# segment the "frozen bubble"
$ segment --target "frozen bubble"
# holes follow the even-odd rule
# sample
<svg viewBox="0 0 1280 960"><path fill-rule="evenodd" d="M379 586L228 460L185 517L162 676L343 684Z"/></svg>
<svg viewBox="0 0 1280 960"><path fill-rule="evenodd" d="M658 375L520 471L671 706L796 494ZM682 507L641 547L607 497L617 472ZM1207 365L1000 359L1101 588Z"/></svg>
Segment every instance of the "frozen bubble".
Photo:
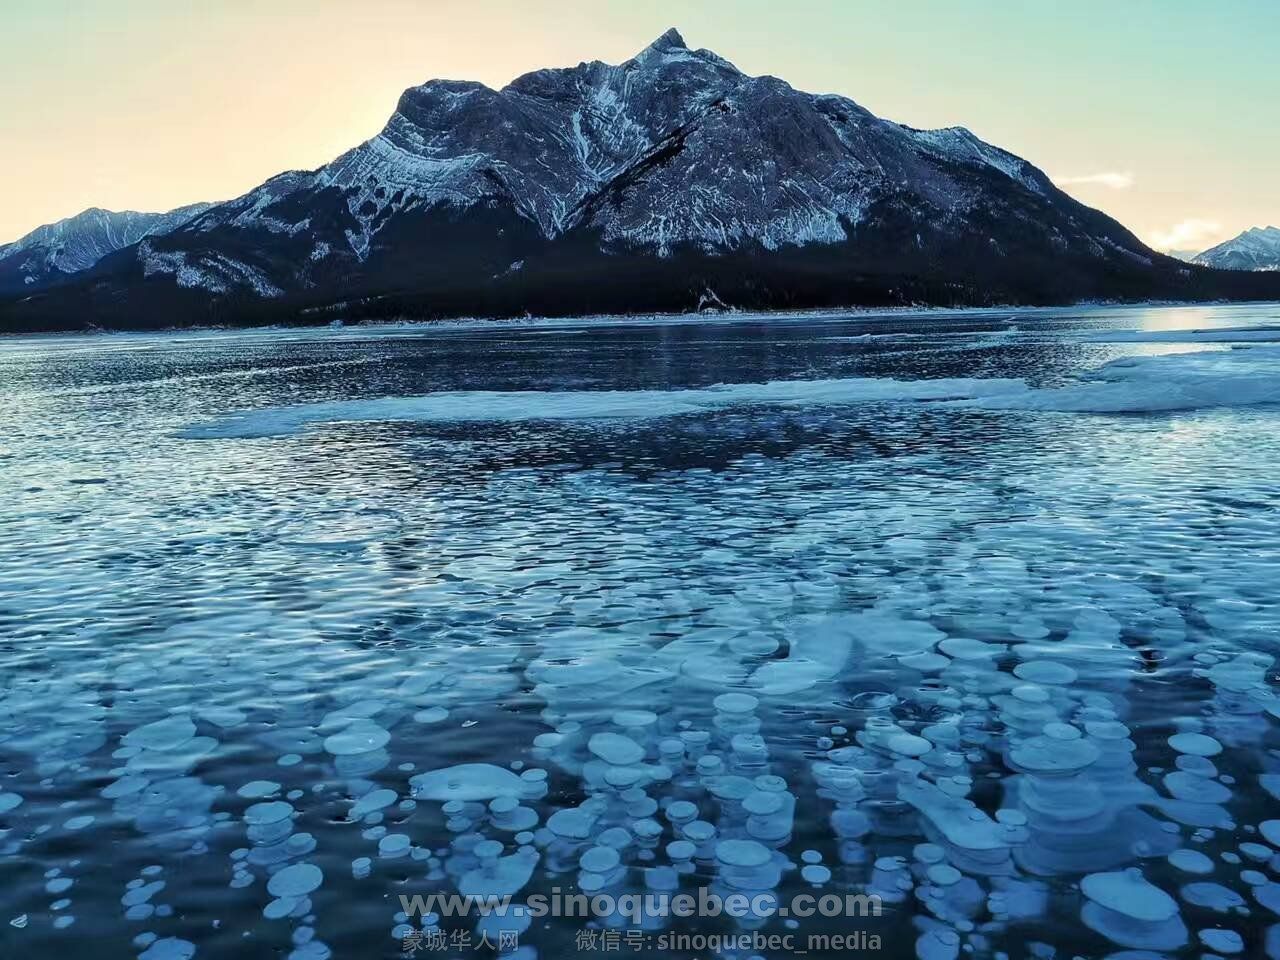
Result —
<svg viewBox="0 0 1280 960"><path fill-rule="evenodd" d="M433 706L418 711L413 714L413 720L418 723L423 724L434 724L442 722L448 718L449 712L446 708L438 706Z"/></svg>
<svg viewBox="0 0 1280 960"><path fill-rule="evenodd" d="M1206 777L1216 777L1218 773L1216 766L1212 761L1205 757L1186 754L1179 754L1175 759L1175 763L1178 769Z"/></svg>
<svg viewBox="0 0 1280 960"><path fill-rule="evenodd" d="M288 917L298 908L300 901L289 896L270 900L262 910L263 917L270 920L278 920Z"/></svg>
<svg viewBox="0 0 1280 960"><path fill-rule="evenodd" d="M317 940L309 940L299 945L287 955L286 960L329 960L332 954L330 948L322 942Z"/></svg>
<svg viewBox="0 0 1280 960"><path fill-rule="evenodd" d="M389 858L403 856L408 852L411 845L411 839L406 834L389 834L384 836L379 840L378 849L380 855Z"/></svg>
<svg viewBox="0 0 1280 960"><path fill-rule="evenodd" d="M943 670L950 665L951 661L948 657L932 652L923 652L899 657L899 663L906 668L926 673Z"/></svg>
<svg viewBox="0 0 1280 960"><path fill-rule="evenodd" d="M657 714L651 711L638 709L616 711L611 719L614 724L626 728L642 728L651 726L657 722L658 718Z"/></svg>
<svg viewBox="0 0 1280 960"><path fill-rule="evenodd" d="M800 692L814 686L829 676L831 671L827 666L819 662L800 657L795 657L783 660L770 660L755 671L751 678L751 683L764 694L779 696Z"/></svg>
<svg viewBox="0 0 1280 960"><path fill-rule="evenodd" d="M697 848L694 843L684 840L678 840L667 844L666 851L669 857L674 861L682 861L691 859L696 853Z"/></svg>
<svg viewBox="0 0 1280 960"><path fill-rule="evenodd" d="M899 655L922 652L933 647L946 638L944 634L929 624L918 620L902 620L887 614L869 612L852 616L846 619L854 633L868 649L876 652Z"/></svg>
<svg viewBox="0 0 1280 960"><path fill-rule="evenodd" d="M820 864L823 858L821 853L816 850L809 849L802 852L801 857L802 861L807 864Z"/></svg>
<svg viewBox="0 0 1280 960"><path fill-rule="evenodd" d="M67 820L64 825L65 829L72 831L77 831L86 828L94 822L95 818L91 815L81 815Z"/></svg>
<svg viewBox="0 0 1280 960"><path fill-rule="evenodd" d="M1220 954L1235 954L1243 950L1244 944L1240 934L1232 930L1212 928L1198 931L1197 936L1205 947Z"/></svg>
<svg viewBox="0 0 1280 960"><path fill-rule="evenodd" d="M1055 740L1077 740L1082 736L1082 732L1076 727L1069 724L1058 721L1051 721L1043 726L1043 733L1048 737Z"/></svg>
<svg viewBox="0 0 1280 960"><path fill-rule="evenodd" d="M831 877L831 870L820 864L807 864L801 868L801 876L807 883L818 885L823 884L829 881Z"/></svg>
<svg viewBox="0 0 1280 960"><path fill-rule="evenodd" d="M1201 881L1188 884L1180 888L1180 895L1187 903L1221 912L1244 905L1243 897L1223 885L1207 881Z"/></svg>
<svg viewBox="0 0 1280 960"><path fill-rule="evenodd" d="M1014 623L1010 628L1010 633L1018 638L1028 640L1040 639L1048 636L1050 632L1039 618L1033 617L1026 617Z"/></svg>
<svg viewBox="0 0 1280 960"><path fill-rule="evenodd" d="M340 757L361 755L380 749L390 740L390 733L372 720L359 719L350 723L347 727L325 738L324 749L332 755Z"/></svg>
<svg viewBox="0 0 1280 960"><path fill-rule="evenodd" d="M716 835L716 827L708 821L696 820L685 825L682 829L682 833L687 839L700 844L710 840Z"/></svg>
<svg viewBox="0 0 1280 960"><path fill-rule="evenodd" d="M709 792L718 799L726 801L742 801L754 791L755 787L751 780L741 776L733 775L723 775L707 778L706 785Z"/></svg>
<svg viewBox="0 0 1280 960"><path fill-rule="evenodd" d="M884 742L886 747L893 752L904 756L913 757L920 756L930 751L934 747L929 741L921 737L904 732L898 732L887 737Z"/></svg>
<svg viewBox="0 0 1280 960"><path fill-rule="evenodd" d="M918 960L954 960L959 956L961 941L959 936L954 930L938 927L925 932L916 940L915 947Z"/></svg>
<svg viewBox="0 0 1280 960"><path fill-rule="evenodd" d="M719 711L730 714L748 714L755 710L759 702L757 698L748 694L740 693L725 693L716 697L713 702L714 707Z"/></svg>
<svg viewBox="0 0 1280 960"><path fill-rule="evenodd" d="M1252 891L1254 898L1261 905L1274 914L1280 915L1280 883L1266 882L1253 886Z"/></svg>
<svg viewBox="0 0 1280 960"><path fill-rule="evenodd" d="M783 795L775 792L756 790L743 800L743 808L750 814L757 816L767 816L777 812L787 803Z"/></svg>
<svg viewBox="0 0 1280 960"><path fill-rule="evenodd" d="M1011 761L1016 767L1034 773L1044 773L1063 772L1081 769L1095 762L1099 756L1099 749L1086 740L1060 740L1042 736L1024 740L1011 750L1009 756Z"/></svg>
<svg viewBox="0 0 1280 960"><path fill-rule="evenodd" d="M1244 842L1239 845L1240 852L1254 862L1264 862L1268 860L1272 857L1273 853L1272 849L1266 845L1250 842Z"/></svg>
<svg viewBox="0 0 1280 960"><path fill-rule="evenodd" d="M127 907L139 905L147 902L166 887L166 883L162 881L155 881L148 884L139 883L136 887L132 886L121 899L121 904Z"/></svg>
<svg viewBox="0 0 1280 960"><path fill-rule="evenodd" d="M1152 923L1170 919L1178 915L1177 903L1164 891L1148 882L1136 868L1119 872L1104 872L1087 875L1081 882L1081 888L1086 897L1102 906L1135 920Z"/></svg>
<svg viewBox="0 0 1280 960"><path fill-rule="evenodd" d="M245 784L237 790L237 796L248 799L258 799L270 796L276 793L281 789L280 784L272 781L262 780L256 780Z"/></svg>
<svg viewBox="0 0 1280 960"><path fill-rule="evenodd" d="M961 660L978 660L989 659L1001 653L1005 650L1003 645L987 643L979 640L965 637L949 637L939 643L938 648L942 653L949 657Z"/></svg>
<svg viewBox="0 0 1280 960"><path fill-rule="evenodd" d="M1222 752L1222 745L1214 738L1203 734L1195 733L1180 733L1168 737L1168 744L1179 753L1203 757L1212 757Z"/></svg>
<svg viewBox="0 0 1280 960"><path fill-rule="evenodd" d="M950 886L959 882L962 876L959 870L947 863L936 863L927 868L927 877L932 883L942 886Z"/></svg>
<svg viewBox="0 0 1280 960"><path fill-rule="evenodd" d="M12 792L0 792L0 814L4 814L13 810L24 802L24 798L20 795ZM139 789L147 782L143 781L139 784Z"/></svg>
<svg viewBox="0 0 1280 960"><path fill-rule="evenodd" d="M174 937L169 937L156 940L139 956L138 960L189 960L196 954L196 946L191 942Z"/></svg>
<svg viewBox="0 0 1280 960"><path fill-rule="evenodd" d="M1268 843L1275 847L1280 848L1280 820L1274 819L1264 821L1258 825L1259 832Z"/></svg>
<svg viewBox="0 0 1280 960"><path fill-rule="evenodd" d="M629 738L615 733L605 732L593 735L588 742L588 749L595 755L609 764L624 766L639 763L644 759L644 749Z"/></svg>
<svg viewBox="0 0 1280 960"><path fill-rule="evenodd" d="M1041 704L1049 702L1050 694L1043 687L1031 684L1025 684L1014 687L1011 691L1012 696L1023 702L1033 704Z"/></svg>
<svg viewBox="0 0 1280 960"><path fill-rule="evenodd" d="M190 741L196 735L196 727L188 716L175 715L134 729L121 739L124 744L149 750L166 751L175 750Z"/></svg>
<svg viewBox="0 0 1280 960"><path fill-rule="evenodd" d="M932 843L922 843L916 845L913 849L913 854L920 862L931 865L942 862L945 858L946 852L943 847ZM999 817L999 811L996 816Z"/></svg>
<svg viewBox="0 0 1280 960"><path fill-rule="evenodd" d="M476 869L466 872L458 883L458 891L464 896L501 897L515 894L528 883L539 860L538 852L524 848L508 856L489 860Z"/></svg>
<svg viewBox="0 0 1280 960"><path fill-rule="evenodd" d="M267 885L268 892L277 897L289 897L300 898L307 895L319 887L323 881L323 874L319 867L309 863L297 863L286 867L272 875Z"/></svg>
<svg viewBox="0 0 1280 960"><path fill-rule="evenodd" d="M574 839L585 839L590 836L597 817L595 813L579 807L556 810L546 821L547 828L557 836Z"/></svg>
<svg viewBox="0 0 1280 960"><path fill-rule="evenodd" d="M686 823L690 820L698 818L698 807L687 800L678 800L667 806L667 818L673 823Z"/></svg>
<svg viewBox="0 0 1280 960"><path fill-rule="evenodd" d="M525 784L519 776L507 769L490 764L478 763L467 763L414 775L409 781L415 797L438 801L458 800L463 801L490 800L503 795L519 796Z"/></svg>
<svg viewBox="0 0 1280 960"><path fill-rule="evenodd" d="M1167 858L1170 864L1184 872L1196 874L1208 874L1213 872L1214 866L1213 861L1206 855L1197 851L1184 848L1171 852Z"/></svg>
<svg viewBox="0 0 1280 960"><path fill-rule="evenodd" d="M353 877L357 879L362 879L370 875L372 868L372 860L368 857L360 857L353 860L351 865Z"/></svg>
<svg viewBox="0 0 1280 960"><path fill-rule="evenodd" d="M748 868L761 866L769 862L771 856L768 848L757 842L748 840L728 839L718 843L715 850L716 858L724 864L736 867Z"/></svg>
<svg viewBox="0 0 1280 960"><path fill-rule="evenodd" d="M221 728L229 729L243 723L247 715L241 710L231 707L212 707L202 709L198 711L201 718Z"/></svg>
<svg viewBox="0 0 1280 960"><path fill-rule="evenodd" d="M245 822L255 826L272 824L280 822L291 816L295 812L293 807L290 803L283 801L271 801L254 804L247 809L244 815Z"/></svg>
<svg viewBox="0 0 1280 960"><path fill-rule="evenodd" d="M1072 684L1077 679L1077 673L1073 668L1055 661L1043 660L1033 660L1018 664L1014 669L1015 676L1029 682L1056 685Z"/></svg>
<svg viewBox="0 0 1280 960"><path fill-rule="evenodd" d="M619 866L620 860L617 850L611 847L598 846L589 849L583 853L579 860L579 865L582 870L594 873L605 874Z"/></svg>
<svg viewBox="0 0 1280 960"><path fill-rule="evenodd" d="M1224 785L1208 778L1180 770L1164 775L1163 782L1170 795L1180 800L1208 804L1223 804L1231 798L1231 791Z"/></svg>
<svg viewBox="0 0 1280 960"><path fill-rule="evenodd" d="M367 815L383 809L395 803L398 798L396 791L386 788L382 788L371 791L359 799L350 811L349 816L353 819L360 819Z"/></svg>

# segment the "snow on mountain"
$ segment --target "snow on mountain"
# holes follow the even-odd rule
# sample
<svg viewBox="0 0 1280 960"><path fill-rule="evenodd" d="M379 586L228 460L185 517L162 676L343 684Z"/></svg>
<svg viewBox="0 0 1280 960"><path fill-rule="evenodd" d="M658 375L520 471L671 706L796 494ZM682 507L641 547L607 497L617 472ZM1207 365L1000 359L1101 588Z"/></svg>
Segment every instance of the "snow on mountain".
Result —
<svg viewBox="0 0 1280 960"><path fill-rule="evenodd" d="M764 249L845 242L883 199L907 197L942 218L961 218L984 200L992 176L1010 188L1045 197L1055 192L1045 175L1026 162L984 142L963 128L916 130L879 119L846 97L808 95L773 77L750 77L710 50L690 50L672 29L630 60L617 65L594 62L526 74L498 91L473 82L436 80L405 91L383 132L316 171L286 174L211 212L174 238L179 259L162 260L144 249L148 271L172 271L180 283L221 291L239 282L282 290L314 283L315 263L331 258L360 264L377 254L381 236L407 214L500 207L512 211L548 241L581 229L593 232L606 249L645 250L662 257L685 245L711 253L755 244ZM304 239L309 256L281 274L269 266L232 265L222 253L202 252L199 235L220 229ZM1094 253L1111 244L1141 255L1144 249L1130 236L1086 238ZM262 283L239 278L263 270Z"/></svg>
<svg viewBox="0 0 1280 960"><path fill-rule="evenodd" d="M92 267L104 256L129 246L149 235L170 232L211 207L210 203L197 203L161 213L120 212L91 208L71 217L38 227L18 240L0 247L0 288L33 289Z"/></svg>
<svg viewBox="0 0 1280 960"><path fill-rule="evenodd" d="M1280 228L1269 226L1250 228L1234 238L1201 253L1193 258L1193 262L1206 266L1222 269L1260 271L1280 271Z"/></svg>
<svg viewBox="0 0 1280 960"><path fill-rule="evenodd" d="M175 310L221 322L323 312L334 304L355 305L382 315L690 309L701 303L779 306L867 303L1061 302L1078 299L1237 295L1196 287L1209 272L1155 254L1117 222L1063 194L1038 168L958 127L922 131L882 119L846 97L805 93L772 76L748 76L715 52L689 47L673 29L621 65L595 61L529 73L496 90L475 82L434 80L404 91L383 131L315 171L290 171L169 231L152 230L135 246L100 264L66 302L48 299L37 306L43 318L79 313L172 316Z"/></svg>

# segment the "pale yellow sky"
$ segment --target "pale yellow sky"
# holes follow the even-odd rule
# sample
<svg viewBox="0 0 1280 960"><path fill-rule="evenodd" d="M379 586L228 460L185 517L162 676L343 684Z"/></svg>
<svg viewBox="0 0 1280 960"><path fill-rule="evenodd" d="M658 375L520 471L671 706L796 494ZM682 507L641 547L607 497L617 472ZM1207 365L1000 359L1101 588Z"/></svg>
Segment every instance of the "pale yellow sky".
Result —
<svg viewBox="0 0 1280 960"><path fill-rule="evenodd" d="M1280 4L1269 0L1227 0L1214 6L1183 0L1078 0L1070 4L985 0L904 4L853 0L646 2L499 0L300 0L193 2L176 0L0 0L0 242L89 206L153 210L238 195L284 169L317 166L378 131L404 88L435 77L479 80L498 87L526 70L593 59L623 61L673 24L693 46L710 47L750 73L773 73L802 89L847 95L883 117L923 127L959 124L1037 164L1084 201L1111 213L1149 242L1199 249L1254 225L1280 222L1280 73L1272 64L1280 29Z"/></svg>

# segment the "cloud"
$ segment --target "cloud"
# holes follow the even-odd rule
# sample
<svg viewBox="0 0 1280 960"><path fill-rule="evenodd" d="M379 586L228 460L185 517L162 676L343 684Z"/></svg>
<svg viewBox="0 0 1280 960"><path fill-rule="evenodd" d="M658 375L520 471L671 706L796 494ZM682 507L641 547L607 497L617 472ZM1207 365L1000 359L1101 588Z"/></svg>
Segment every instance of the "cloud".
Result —
<svg viewBox="0 0 1280 960"><path fill-rule="evenodd" d="M1081 185L1096 185L1115 190L1124 190L1130 188L1136 180L1132 172L1107 171L1087 175L1052 177L1055 184L1060 187Z"/></svg>
<svg viewBox="0 0 1280 960"><path fill-rule="evenodd" d="M1221 224L1215 221L1195 218L1190 218L1173 225L1169 230L1159 230L1149 233L1149 241L1152 247L1160 251L1177 250L1192 250L1200 252L1226 238Z"/></svg>

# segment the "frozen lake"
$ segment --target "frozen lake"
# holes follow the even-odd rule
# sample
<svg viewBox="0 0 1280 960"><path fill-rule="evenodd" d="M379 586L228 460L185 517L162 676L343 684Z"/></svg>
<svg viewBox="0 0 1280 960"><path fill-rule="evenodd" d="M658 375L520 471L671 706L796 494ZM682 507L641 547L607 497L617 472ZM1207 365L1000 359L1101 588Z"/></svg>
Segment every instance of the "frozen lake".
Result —
<svg viewBox="0 0 1280 960"><path fill-rule="evenodd" d="M882 897L883 917L645 918L643 951L666 933L877 934L882 957L1123 957L1280 956L1280 609L1280 305L1107 308L421 328L216 332L0 339L0 956L226 960L492 956L482 937L522 960L595 955L617 918L404 918L399 895L609 893L673 890Z"/></svg>

